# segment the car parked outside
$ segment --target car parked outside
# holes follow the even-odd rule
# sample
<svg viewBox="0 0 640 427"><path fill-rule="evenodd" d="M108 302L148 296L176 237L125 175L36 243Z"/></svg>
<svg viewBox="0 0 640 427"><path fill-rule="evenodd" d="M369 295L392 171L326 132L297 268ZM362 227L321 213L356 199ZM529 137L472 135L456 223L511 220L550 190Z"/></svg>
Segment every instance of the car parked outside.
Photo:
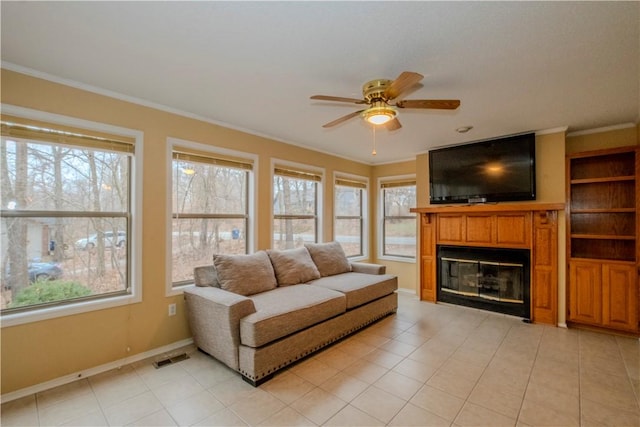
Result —
<svg viewBox="0 0 640 427"><path fill-rule="evenodd" d="M59 263L34 261L29 261L27 270L29 283L33 283L40 281L56 280L62 278L63 274L63 271ZM7 270L7 279L10 284L12 281L12 275L11 270ZM10 289L6 285L4 289Z"/></svg>
<svg viewBox="0 0 640 427"><path fill-rule="evenodd" d="M54 280L59 279L63 276L63 271L59 264L50 262L32 262L28 264L28 269L29 281L32 282L48 280Z"/></svg>
<svg viewBox="0 0 640 427"><path fill-rule="evenodd" d="M126 243L126 232L122 231L118 231L117 234L112 231L104 231L104 247L107 248L117 247L120 248L124 247ZM75 244L76 249L81 250L91 250L97 246L98 238L98 234L92 234L87 238L83 238L76 241Z"/></svg>

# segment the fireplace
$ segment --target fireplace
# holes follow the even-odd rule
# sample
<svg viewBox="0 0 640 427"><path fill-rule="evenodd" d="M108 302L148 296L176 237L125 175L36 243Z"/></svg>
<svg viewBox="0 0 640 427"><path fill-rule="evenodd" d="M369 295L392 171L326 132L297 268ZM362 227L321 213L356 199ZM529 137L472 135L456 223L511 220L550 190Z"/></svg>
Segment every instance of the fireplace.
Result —
<svg viewBox="0 0 640 427"><path fill-rule="evenodd" d="M530 318L530 251L525 249L512 249L437 245L437 300L439 301L483 309L521 317L528 322Z"/></svg>

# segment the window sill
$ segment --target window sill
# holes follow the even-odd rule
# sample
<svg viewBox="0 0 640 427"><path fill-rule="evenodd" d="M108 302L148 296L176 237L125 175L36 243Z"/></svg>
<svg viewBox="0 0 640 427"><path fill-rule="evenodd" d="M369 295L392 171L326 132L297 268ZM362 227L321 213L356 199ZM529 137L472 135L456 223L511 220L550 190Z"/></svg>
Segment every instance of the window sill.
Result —
<svg viewBox="0 0 640 427"><path fill-rule="evenodd" d="M121 296L111 297L107 299L99 299L74 303L67 305L50 307L17 313L5 314L1 316L1 328L9 327L73 315L138 303L142 300L141 295L123 295Z"/></svg>
<svg viewBox="0 0 640 427"><path fill-rule="evenodd" d="M184 290L187 289L191 288L196 286L194 282L190 284L186 284L181 286L176 287L172 287L168 289L165 296L168 297L182 295Z"/></svg>
<svg viewBox="0 0 640 427"><path fill-rule="evenodd" d="M394 261L395 262L414 263L415 265L416 259L417 258L413 257L404 257L396 256L384 255L380 255L382 256L378 256L378 260Z"/></svg>

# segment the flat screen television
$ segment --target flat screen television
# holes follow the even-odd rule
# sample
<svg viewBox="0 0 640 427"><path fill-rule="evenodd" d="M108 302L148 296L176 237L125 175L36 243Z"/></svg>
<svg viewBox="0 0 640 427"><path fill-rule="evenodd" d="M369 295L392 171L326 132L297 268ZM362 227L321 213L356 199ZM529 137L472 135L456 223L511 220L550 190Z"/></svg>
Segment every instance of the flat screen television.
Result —
<svg viewBox="0 0 640 427"><path fill-rule="evenodd" d="M493 202L535 200L536 196L535 173L535 133L525 133L431 150L429 152L430 203L434 204L457 203L489 203Z"/></svg>

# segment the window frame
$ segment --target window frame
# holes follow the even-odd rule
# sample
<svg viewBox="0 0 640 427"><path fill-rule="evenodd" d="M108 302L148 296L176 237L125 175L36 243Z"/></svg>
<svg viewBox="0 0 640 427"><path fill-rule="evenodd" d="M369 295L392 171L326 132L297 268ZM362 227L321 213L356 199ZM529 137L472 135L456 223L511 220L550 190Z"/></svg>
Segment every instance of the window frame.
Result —
<svg viewBox="0 0 640 427"><path fill-rule="evenodd" d="M387 219L395 218L400 219L416 219L416 214L396 216L385 216L385 186L407 182L412 182L417 192L417 181L415 175L403 175L401 176L386 177L378 179L378 186L379 192L378 197L379 219L378 236L378 259L412 263L416 263L416 253L412 256L405 256L394 254L385 254L386 240L385 226ZM418 240L416 234L416 252L418 249Z"/></svg>
<svg viewBox="0 0 640 427"><path fill-rule="evenodd" d="M321 212L323 212L323 203L324 185L325 169L314 167L310 165L303 164L276 159L271 159L270 197L272 204L270 210L270 216L271 240L270 247L275 249L275 223L276 219L314 219L315 225L315 243L322 242L323 230L323 225ZM274 212L273 199L274 201L274 182L278 169L284 169L301 174L301 178L305 175L318 177L315 179L309 179L316 182L315 207L315 215L298 215L292 214L288 215L280 214L276 215Z"/></svg>
<svg viewBox="0 0 640 427"><path fill-rule="evenodd" d="M256 182L258 174L258 156L254 154L228 149L222 147L176 138L170 136L167 140L166 162L168 174L167 179L167 214L166 237L166 273L165 296L182 295L183 291L191 286L195 286L194 282L184 282L174 286L172 274L172 233L173 229L172 224L174 217L172 196L173 192L173 155L177 147L197 153L203 156L209 156L213 159L218 158L231 158L252 163L252 169L248 172L246 202L247 209L246 214L246 251L251 254L254 250L256 239L255 213L256 199ZM206 218L220 218L220 214L209 214Z"/></svg>
<svg viewBox="0 0 640 427"><path fill-rule="evenodd" d="M143 190L142 186L143 178L143 132L136 130L27 108L6 104L1 104L2 114L22 118L28 121L37 121L50 124L54 127L71 127L85 130L89 133L104 133L133 139L133 153L130 158L129 183L130 194L128 215L129 219L129 247L127 264L129 280L128 287L128 292L102 296L89 299L70 300L59 304L33 308L11 313L2 313L1 328L100 310L142 302L142 210Z"/></svg>
<svg viewBox="0 0 640 427"><path fill-rule="evenodd" d="M355 261L366 260L369 256L369 242L368 223L369 183L369 179L366 177L339 172L335 172L334 179L333 193L334 197L333 212L334 216L333 231L333 239L337 241L336 228L336 222L340 219L360 219L360 254L356 255L348 256L349 259ZM360 216L337 215L337 207L336 198L337 192L335 187L340 186L358 188L362 191L360 197L361 202L360 209Z"/></svg>

